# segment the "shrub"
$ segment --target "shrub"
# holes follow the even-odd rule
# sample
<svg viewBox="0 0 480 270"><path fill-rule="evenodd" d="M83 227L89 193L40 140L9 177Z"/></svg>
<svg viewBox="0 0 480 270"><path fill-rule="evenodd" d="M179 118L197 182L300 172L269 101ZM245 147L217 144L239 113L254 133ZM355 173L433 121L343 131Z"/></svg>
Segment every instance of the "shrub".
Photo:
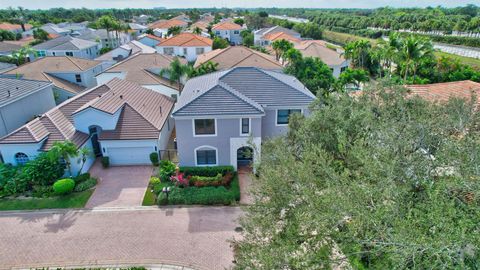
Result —
<svg viewBox="0 0 480 270"><path fill-rule="evenodd" d="M160 166L159 177L160 177L161 181L165 182L169 181L171 176L175 173L176 169L176 165L172 162L167 160L163 160L160 162Z"/></svg>
<svg viewBox="0 0 480 270"><path fill-rule="evenodd" d="M74 178L75 183L78 184L83 182L91 178L91 175L88 173L84 173L82 174L81 174Z"/></svg>
<svg viewBox="0 0 480 270"><path fill-rule="evenodd" d="M101 161L102 163L103 168L108 168L110 165L109 157L102 157Z"/></svg>
<svg viewBox="0 0 480 270"><path fill-rule="evenodd" d="M158 195L157 200L158 205L167 205L168 202L166 194L162 192L161 191Z"/></svg>
<svg viewBox="0 0 480 270"><path fill-rule="evenodd" d="M158 166L159 164L159 156L157 152L152 152L149 157L150 157L150 160L153 166Z"/></svg>
<svg viewBox="0 0 480 270"><path fill-rule="evenodd" d="M75 192L79 192L87 190L93 188L97 183L97 179L95 178L90 178L76 185L74 189Z"/></svg>
<svg viewBox="0 0 480 270"><path fill-rule="evenodd" d="M214 166L210 167L206 166L208 167L181 167L178 169L186 175L184 176L206 176L213 177L220 173L220 174L225 175L229 173L233 174L235 171L233 166Z"/></svg>
<svg viewBox="0 0 480 270"><path fill-rule="evenodd" d="M62 195L70 193L74 190L75 184L74 180L69 178L65 178L67 179L63 179L56 181L53 185L53 189L56 195Z"/></svg>
<svg viewBox="0 0 480 270"><path fill-rule="evenodd" d="M227 172L223 177L221 173L218 173L215 177L203 176L191 176L190 181L190 185L192 185L197 187L218 186L222 186L220 185L226 186L230 185L233 175L229 172Z"/></svg>
<svg viewBox="0 0 480 270"><path fill-rule="evenodd" d="M154 186L161 183L161 180L157 177L153 177L153 176L150 178L149 185Z"/></svg>
<svg viewBox="0 0 480 270"><path fill-rule="evenodd" d="M45 186L50 186L57 180L62 177L65 172L65 165L60 162L60 157L56 153L50 152L39 154L36 158L30 161L24 166L23 171L25 177L29 183L30 186L38 185Z"/></svg>
<svg viewBox="0 0 480 270"><path fill-rule="evenodd" d="M189 205L193 204L210 205L215 205L219 204L228 205L232 203L235 199L234 194L229 191L228 189L223 186L218 187L205 187L199 188L195 187L185 188L174 187L170 193L168 203L171 204L185 204Z"/></svg>
<svg viewBox="0 0 480 270"><path fill-rule="evenodd" d="M35 197L47 197L51 196L54 192L52 188L52 186L45 186L35 185L37 186L33 186L33 191L32 195Z"/></svg>

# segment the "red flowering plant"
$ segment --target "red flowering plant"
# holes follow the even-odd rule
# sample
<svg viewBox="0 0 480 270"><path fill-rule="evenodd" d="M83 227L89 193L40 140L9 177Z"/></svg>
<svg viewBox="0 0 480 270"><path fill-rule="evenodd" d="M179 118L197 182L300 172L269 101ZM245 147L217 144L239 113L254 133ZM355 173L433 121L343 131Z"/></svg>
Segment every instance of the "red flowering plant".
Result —
<svg viewBox="0 0 480 270"><path fill-rule="evenodd" d="M171 176L170 180L177 186L180 187L188 187L190 179L188 178L190 177L185 177L184 173L181 173L177 172L176 175Z"/></svg>

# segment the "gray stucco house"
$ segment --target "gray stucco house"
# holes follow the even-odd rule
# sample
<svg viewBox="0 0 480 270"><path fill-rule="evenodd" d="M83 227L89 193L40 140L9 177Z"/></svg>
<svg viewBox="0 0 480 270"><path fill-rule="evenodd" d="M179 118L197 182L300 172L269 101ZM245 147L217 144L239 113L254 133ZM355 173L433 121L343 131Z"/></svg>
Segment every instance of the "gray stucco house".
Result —
<svg viewBox="0 0 480 270"><path fill-rule="evenodd" d="M228 70L209 74L188 80L173 111L172 115L175 120L177 143L180 166L204 166L231 165L236 168L240 165L247 164L258 159L260 153L262 140L283 134L287 131L289 115L295 113L308 114L308 106L316 97L294 77L278 72L265 70L253 67L237 67Z"/></svg>
<svg viewBox="0 0 480 270"><path fill-rule="evenodd" d="M89 59L95 59L98 55L98 43L69 36L63 36L53 39L49 40L39 44L32 47L37 53L36 57L38 58L49 56L66 56ZM30 55L30 59L34 59L35 57L34 54Z"/></svg>

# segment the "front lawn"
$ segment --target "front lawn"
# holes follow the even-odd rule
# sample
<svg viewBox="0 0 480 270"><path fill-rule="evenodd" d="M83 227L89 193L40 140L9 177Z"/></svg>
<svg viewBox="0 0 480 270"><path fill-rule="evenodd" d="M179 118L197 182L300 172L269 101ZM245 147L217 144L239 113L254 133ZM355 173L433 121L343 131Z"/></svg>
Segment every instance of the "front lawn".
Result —
<svg viewBox="0 0 480 270"><path fill-rule="evenodd" d="M94 191L95 190L91 189L83 191L61 196L50 197L44 198L10 198L0 199L0 211L11 210L23 210L46 209L75 208L83 208Z"/></svg>

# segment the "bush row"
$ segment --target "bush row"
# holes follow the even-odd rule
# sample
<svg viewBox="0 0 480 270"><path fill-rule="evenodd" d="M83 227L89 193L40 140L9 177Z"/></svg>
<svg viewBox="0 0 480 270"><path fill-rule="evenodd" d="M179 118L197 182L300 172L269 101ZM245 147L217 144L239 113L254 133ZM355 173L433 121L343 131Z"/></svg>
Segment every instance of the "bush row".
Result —
<svg viewBox="0 0 480 270"><path fill-rule="evenodd" d="M228 173L233 174L235 171L233 166L209 166L205 167L180 167L179 170L180 172L184 173L186 177L191 176L199 176L214 177L218 175L218 174L225 175Z"/></svg>

